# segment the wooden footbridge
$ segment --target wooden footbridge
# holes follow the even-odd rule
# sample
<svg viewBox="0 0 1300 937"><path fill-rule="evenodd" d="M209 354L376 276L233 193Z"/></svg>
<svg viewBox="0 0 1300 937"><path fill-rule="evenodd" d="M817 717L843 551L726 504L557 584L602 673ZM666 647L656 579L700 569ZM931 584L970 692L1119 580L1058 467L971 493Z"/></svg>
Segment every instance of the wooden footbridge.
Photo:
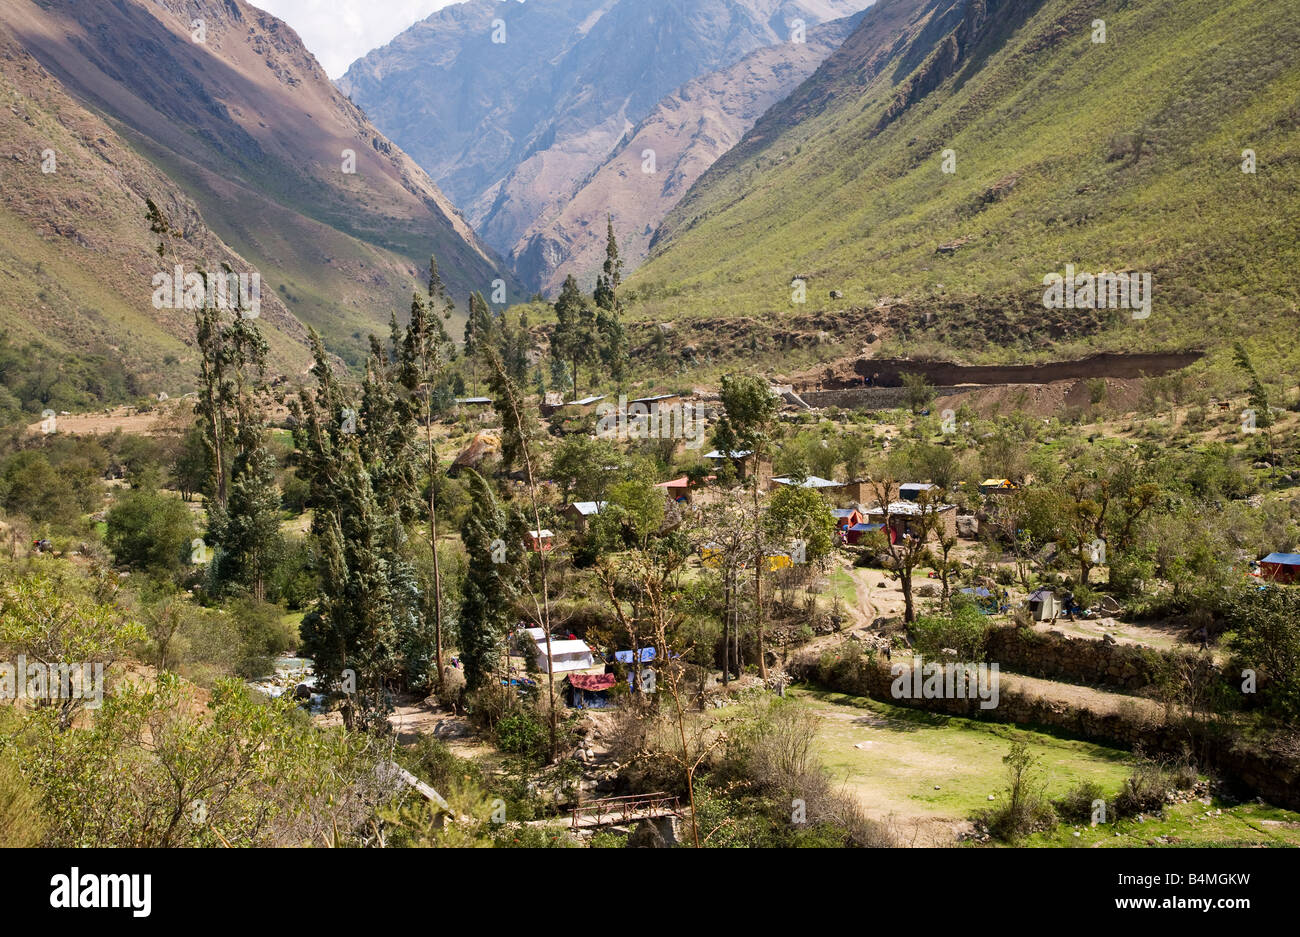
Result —
<svg viewBox="0 0 1300 937"><path fill-rule="evenodd" d="M577 830L614 826L630 825L646 819L656 819L670 816L686 819L676 796L661 792L657 793L603 798L580 804L572 809L571 829Z"/></svg>

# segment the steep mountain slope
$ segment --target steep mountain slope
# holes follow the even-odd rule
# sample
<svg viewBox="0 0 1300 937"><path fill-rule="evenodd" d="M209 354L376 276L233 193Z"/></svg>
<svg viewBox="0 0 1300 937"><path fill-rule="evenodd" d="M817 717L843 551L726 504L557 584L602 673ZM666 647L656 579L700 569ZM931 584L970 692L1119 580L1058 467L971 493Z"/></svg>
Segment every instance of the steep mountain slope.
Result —
<svg viewBox="0 0 1300 937"><path fill-rule="evenodd" d="M340 88L365 109L370 117L429 171L492 246L504 253L511 250L533 222L552 213L664 96L694 77L732 64L758 48L789 40L795 19L811 25L857 12L868 0L530 0L473 0L441 10L354 64L340 81Z"/></svg>
<svg viewBox="0 0 1300 937"><path fill-rule="evenodd" d="M386 322L390 309L403 307L423 278L429 254L434 252L456 294L487 288L499 274L495 260L424 172L378 132L335 88L287 25L240 0L116 0L102 4L69 0L12 0L0 8L0 21L79 103L103 116L124 140L173 179L192 197L213 229L255 268L300 319L320 329L330 347L355 362L366 331ZM355 153L355 172L344 172L345 150Z"/></svg>
<svg viewBox="0 0 1300 937"><path fill-rule="evenodd" d="M553 293L567 274L572 273L584 284L593 281L605 256L607 216L612 214L621 257L628 273L645 258L651 234L669 210L712 163L731 148L764 112L799 85L853 30L857 15L808 28L804 42L785 42L755 50L735 64L696 78L665 97L596 171L551 216L537 219L511 251L511 260L521 279Z"/></svg>
<svg viewBox="0 0 1300 937"><path fill-rule="evenodd" d="M1293 271L1300 256L1300 59L1300 8L1293 3L1204 0L1084 3L1079 0L929 0L917 14L889 24L888 15L909 12L900 0L880 0L846 42L804 85L760 120L742 143L715 164L670 214L656 236L651 258L632 278L637 314L651 321L694 320L675 332L704 355L780 356L786 367L839 356L925 354L975 361L1020 362L1109 350L1221 349L1231 337L1270 339L1293 332L1300 303ZM1044 277L1077 272L1127 271L1152 273L1153 305L1146 319L1116 308L1045 308ZM737 315L773 325L766 336L751 332L743 344L718 339L746 332ZM780 346L781 323L797 319L807 328ZM808 300L800 306L791 285L802 276ZM1242 172L1246 149L1255 153L1255 172ZM1105 21L1105 42L1093 42L1098 18ZM1293 350L1269 350L1270 364Z"/></svg>
<svg viewBox="0 0 1300 937"><path fill-rule="evenodd" d="M165 392L174 395L192 385L196 364L193 352L194 313L184 309L155 309L151 301L153 275L171 265L154 253L159 242L146 220L146 198L158 204L182 236L177 241L178 259L191 271L197 264L214 271L224 262L237 272L249 272L250 265L209 229L199 209L174 182L133 150L101 118L79 105L0 23L0 327L0 413L71 408ZM278 371L296 375L310 364L304 327L269 288L261 296L260 320L271 348L271 365Z"/></svg>

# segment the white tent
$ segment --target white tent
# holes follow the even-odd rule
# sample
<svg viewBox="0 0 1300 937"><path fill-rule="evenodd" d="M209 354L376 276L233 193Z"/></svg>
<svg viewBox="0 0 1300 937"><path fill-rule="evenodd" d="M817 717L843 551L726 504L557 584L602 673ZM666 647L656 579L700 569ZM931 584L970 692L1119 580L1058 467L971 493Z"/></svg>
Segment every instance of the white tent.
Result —
<svg viewBox="0 0 1300 937"><path fill-rule="evenodd" d="M539 668L544 672L558 673L581 670L593 667L594 663L592 652L588 645L582 640L552 640L550 644L551 658L554 667L548 667L547 658L547 648L544 636L536 642L536 657Z"/></svg>

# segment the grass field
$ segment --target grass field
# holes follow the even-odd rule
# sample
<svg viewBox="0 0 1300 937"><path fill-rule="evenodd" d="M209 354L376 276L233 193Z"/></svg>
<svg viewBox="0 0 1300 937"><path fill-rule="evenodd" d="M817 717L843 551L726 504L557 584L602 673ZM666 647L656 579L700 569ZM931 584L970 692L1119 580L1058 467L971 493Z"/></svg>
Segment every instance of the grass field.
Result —
<svg viewBox="0 0 1300 937"><path fill-rule="evenodd" d="M1128 752L1015 727L927 713L836 692L802 688L791 691L825 717L817 738L818 753L835 778L857 794L870 814L878 817L967 819L974 811L988 806L988 797L1006 786L1006 768L1002 761L1013 740L1024 740L1041 760L1049 796L1059 796L1080 781L1089 780L1117 790L1129 771Z"/></svg>
<svg viewBox="0 0 1300 937"><path fill-rule="evenodd" d="M830 691L801 687L789 691L823 716L815 750L836 781L856 795L871 817L892 821L904 837L914 836L918 845L952 843L958 834L970 830L969 818L1006 789L1007 771L1002 760L1014 740L1024 741L1035 756L1048 798L1057 798L1082 781L1098 783L1113 796L1131 772L1132 755L1126 751L1022 728L933 714ZM1194 846L1300 846L1300 813L1253 802L1236 804L1214 797L1168 807L1163 818L1127 819L1094 827L1060 824L1055 830L1028 838L1025 845L1041 847Z"/></svg>
<svg viewBox="0 0 1300 937"><path fill-rule="evenodd" d="M1128 819L1095 827L1062 825L1050 833L1036 835L1027 839L1023 845L1044 847L1105 848L1153 846L1184 847L1205 847L1300 846L1300 814L1258 803L1228 804L1212 798L1208 805L1199 801L1167 807L1164 818Z"/></svg>

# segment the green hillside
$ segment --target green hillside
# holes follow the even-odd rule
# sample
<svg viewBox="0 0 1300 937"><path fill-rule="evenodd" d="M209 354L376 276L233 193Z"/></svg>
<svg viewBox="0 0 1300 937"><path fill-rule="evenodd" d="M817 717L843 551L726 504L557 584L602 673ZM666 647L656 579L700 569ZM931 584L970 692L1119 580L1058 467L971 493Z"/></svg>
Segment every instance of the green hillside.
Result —
<svg viewBox="0 0 1300 937"><path fill-rule="evenodd" d="M1300 247L1300 7L1293 3L1225 0L1039 0L881 0L846 43L793 96L767 114L740 145L705 174L659 230L650 260L630 278L635 315L645 321L674 321L683 341L712 330L734 317L753 317L766 339L735 344L732 353L793 367L858 353L846 337L879 322L884 355L930 355L968 362L1036 362L1102 351L1218 350L1232 337L1268 343L1294 334L1299 306L1295 275ZM1134 320L1128 310L1044 309L1043 278L1069 263L1080 273L1125 270L1152 273L1153 303L1150 318ZM768 323L830 328L833 340L778 350ZM1293 349L1270 350L1270 373L1295 361ZM791 279L807 276L807 303L792 303ZM1256 153L1256 173L1241 171L1246 148ZM1095 19L1105 21L1105 43L1093 42ZM947 150L955 157L955 173L942 171Z"/></svg>

